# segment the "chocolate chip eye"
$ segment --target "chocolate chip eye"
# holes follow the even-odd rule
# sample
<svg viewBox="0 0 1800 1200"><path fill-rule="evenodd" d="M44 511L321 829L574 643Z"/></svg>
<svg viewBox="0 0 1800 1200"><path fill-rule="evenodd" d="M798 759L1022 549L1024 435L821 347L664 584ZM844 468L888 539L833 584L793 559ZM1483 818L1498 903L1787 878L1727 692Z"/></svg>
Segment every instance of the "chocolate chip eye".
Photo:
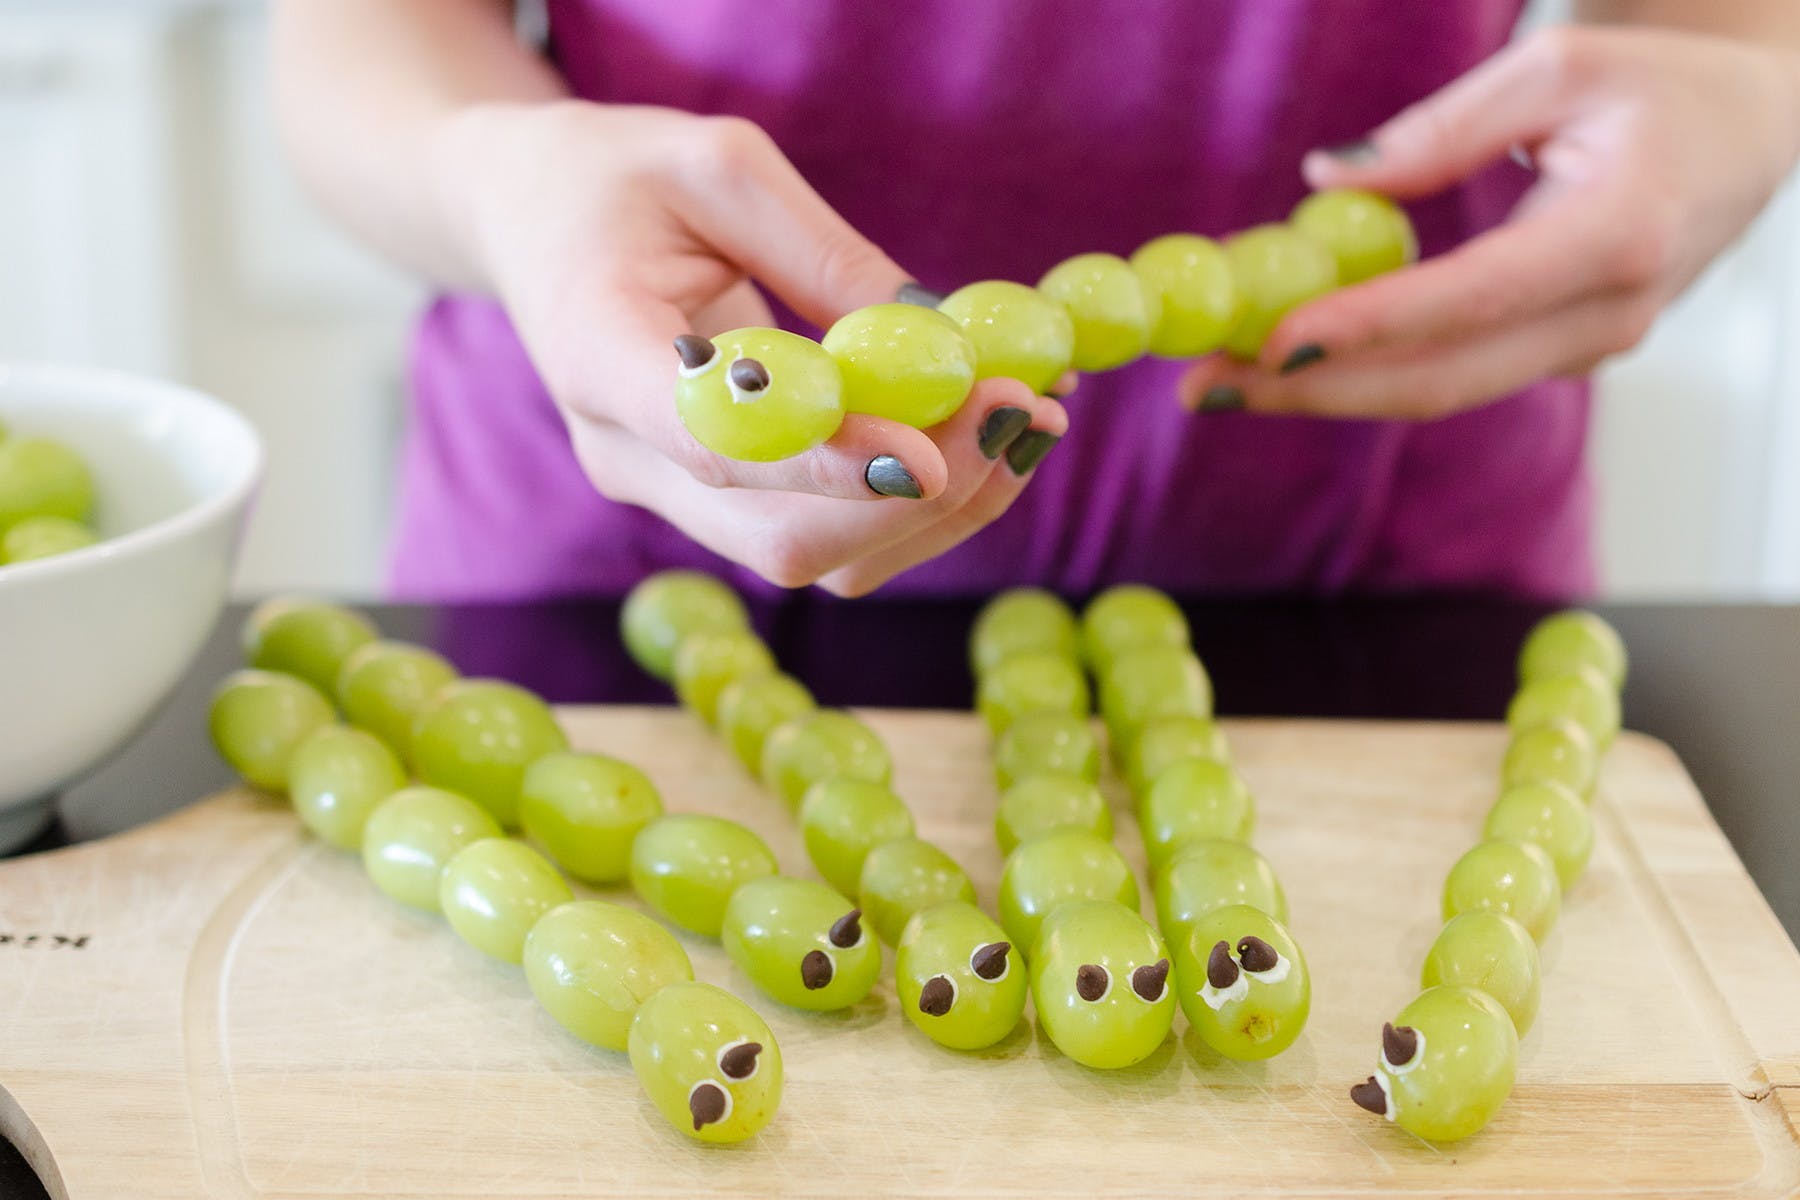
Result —
<svg viewBox="0 0 1800 1200"><path fill-rule="evenodd" d="M860 919L862 914L860 909L853 909L832 925L828 934L828 939L832 945L842 949L854 948L862 942L863 934Z"/></svg>
<svg viewBox="0 0 1800 1200"><path fill-rule="evenodd" d="M949 1012L955 1001L956 991L953 981L941 974L926 981L921 990L918 1003L920 1011L929 1016L942 1016Z"/></svg>
<svg viewBox="0 0 1800 1200"><path fill-rule="evenodd" d="M1251 934L1238 942L1238 957L1244 970L1256 975L1273 969L1280 961L1278 952L1268 943L1262 939Z"/></svg>
<svg viewBox="0 0 1800 1200"><path fill-rule="evenodd" d="M971 955L970 966L976 976L986 981L997 981L1005 977L1009 968L1009 956L1010 944L1003 941L988 944L978 947Z"/></svg>
<svg viewBox="0 0 1800 1200"><path fill-rule="evenodd" d="M698 1131L705 1126L723 1121L730 1114L732 1103L729 1093L713 1080L702 1080L691 1089L688 1101L689 1110L692 1117L694 1130Z"/></svg>
<svg viewBox="0 0 1800 1200"><path fill-rule="evenodd" d="M1207 980L1212 987L1219 990L1227 989L1237 982L1240 974L1238 964L1232 957L1229 944L1221 939L1214 946L1209 954L1207 965Z"/></svg>
<svg viewBox="0 0 1800 1200"><path fill-rule="evenodd" d="M1387 1094L1373 1075L1364 1082L1353 1086L1350 1090L1351 1099L1360 1107L1377 1115L1385 1116L1387 1111Z"/></svg>
<svg viewBox="0 0 1800 1200"><path fill-rule="evenodd" d="M1083 964L1077 969L1075 984L1077 994L1083 1001L1096 1002L1105 996L1110 986L1110 977L1105 968L1094 964Z"/></svg>
<svg viewBox="0 0 1800 1200"><path fill-rule="evenodd" d="M697 373L711 363L717 353L717 348L709 339L693 334L681 334L674 339L674 346L679 356L682 368L691 373Z"/></svg>
<svg viewBox="0 0 1800 1200"><path fill-rule="evenodd" d="M760 361L750 358L742 358L733 362L729 370L729 380L741 393L758 394L767 389L771 381L770 373Z"/></svg>
<svg viewBox="0 0 1800 1200"><path fill-rule="evenodd" d="M809 990L816 990L826 987L833 979L835 972L832 960L825 952L815 949L807 953L803 958L800 965L800 971L803 984Z"/></svg>
<svg viewBox="0 0 1800 1200"><path fill-rule="evenodd" d="M1382 1042L1384 1059L1389 1066L1395 1069L1401 1069L1411 1065L1418 1052L1420 1040L1416 1030L1407 1026L1396 1027L1391 1022L1383 1026Z"/></svg>
<svg viewBox="0 0 1800 1200"><path fill-rule="evenodd" d="M759 1056L763 1048L761 1044L753 1041L743 1041L721 1048L717 1060L720 1071L730 1080L742 1081L754 1076L759 1064Z"/></svg>
<svg viewBox="0 0 1800 1200"><path fill-rule="evenodd" d="M1165 958L1155 963L1138 967L1131 974L1131 986L1134 993L1143 1000L1153 1003L1161 999L1164 994L1171 963Z"/></svg>

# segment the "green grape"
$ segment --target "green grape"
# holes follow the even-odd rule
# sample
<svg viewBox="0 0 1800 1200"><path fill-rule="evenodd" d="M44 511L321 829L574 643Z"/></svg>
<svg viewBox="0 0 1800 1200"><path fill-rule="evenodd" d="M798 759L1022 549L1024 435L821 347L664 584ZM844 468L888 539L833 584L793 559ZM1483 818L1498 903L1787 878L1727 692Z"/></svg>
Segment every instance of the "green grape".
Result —
<svg viewBox="0 0 1800 1200"><path fill-rule="evenodd" d="M488 956L511 963L520 964L528 932L546 912L573 899L571 887L544 856L515 838L497 837L473 841L448 860L441 873L438 902L450 926L465 941Z"/></svg>
<svg viewBox="0 0 1800 1200"><path fill-rule="evenodd" d="M1222 729L1209 717L1178 714L1169 716L1150 718L1139 725L1127 745L1123 746L1122 763L1123 773L1134 794L1141 795L1168 767L1184 759L1203 758L1229 763L1231 759L1229 747Z"/></svg>
<svg viewBox="0 0 1800 1200"><path fill-rule="evenodd" d="M694 980L687 952L667 929L647 916L625 906L594 900L576 900L547 911L530 929L523 948L523 970L534 997L559 1024L587 1043L616 1051L626 1051L630 1026L641 1005L665 987Z"/></svg>
<svg viewBox="0 0 1800 1200"><path fill-rule="evenodd" d="M683 423L701 445L727 458L764 463L796 456L824 442L837 432L845 412L844 381L838 364L824 348L806 337L773 328L743 328L723 333L710 341L687 334L676 341L682 362L676 386L676 408Z"/></svg>
<svg viewBox="0 0 1800 1200"><path fill-rule="evenodd" d="M964 869L939 848L914 836L889 840L873 847L864 858L858 889L858 900L865 919L882 941L895 945L908 920L918 911L953 900L975 903L976 893Z"/></svg>
<svg viewBox="0 0 1800 1200"><path fill-rule="evenodd" d="M362 845L365 825L375 807L406 786L406 775L397 757L381 740L368 732L348 726L322 725L296 746L289 764L288 793L301 822L324 841L341 849L359 851Z"/></svg>
<svg viewBox="0 0 1800 1200"><path fill-rule="evenodd" d="M1248 789L1232 767L1217 760L1195 758L1180 760L1161 773L1145 794L1139 808L1140 829L1150 868L1155 871L1186 843L1196 839L1222 839L1248 842L1254 833L1255 807Z"/></svg>
<svg viewBox="0 0 1800 1200"><path fill-rule="evenodd" d="M1210 680L1198 657L1188 651L1162 647L1145 647L1124 652L1110 661L1101 686L1101 712L1115 743L1130 748L1139 728L1148 720L1169 716L1211 717L1213 700Z"/></svg>
<svg viewBox="0 0 1800 1200"><path fill-rule="evenodd" d="M999 916L1002 924L1015 947L1033 947L1045 918L1065 904L1083 900L1115 901L1136 912L1139 902L1138 885L1125 860L1110 841L1086 831L1066 830L1047 834L1019 844L1005 859L999 887Z"/></svg>
<svg viewBox="0 0 1800 1200"><path fill-rule="evenodd" d="M462 794L486 807L504 827L517 826L519 790L526 768L540 757L569 749L567 738L545 702L522 688L497 680L461 679L441 687L419 714L413 734L413 766L420 781Z"/></svg>
<svg viewBox="0 0 1800 1200"><path fill-rule="evenodd" d="M857 309L840 318L825 334L821 343L842 372L845 410L889 419L921 429L937 425L958 412L976 381L976 350L964 336L958 322L933 309L905 303L884 303Z"/></svg>
<svg viewBox="0 0 1800 1200"><path fill-rule="evenodd" d="M1240 321L1225 341L1225 349L1233 358L1254 362L1268 336L1291 310L1332 290L1338 284L1337 263L1333 251L1310 236L1283 224L1265 224L1234 235L1223 246L1242 301Z"/></svg>
<svg viewBox="0 0 1800 1200"><path fill-rule="evenodd" d="M502 829L487 810L460 795L433 787L413 786L394 792L371 812L363 830L362 854L366 872L379 891L400 902L431 913L441 911L439 890L444 867L460 850L477 841L501 837Z"/></svg>
<svg viewBox="0 0 1800 1200"><path fill-rule="evenodd" d="M1508 726L1515 732L1565 718L1575 721L1587 731L1600 752L1610 746L1621 725L1619 697L1599 671L1592 667L1582 667L1570 673L1537 678L1521 687L1513 698L1506 715Z"/></svg>
<svg viewBox="0 0 1800 1200"><path fill-rule="evenodd" d="M679 813L664 815L641 829L632 844L629 877L634 890L654 912L677 926L708 937L718 937L731 894L744 884L778 872L776 860L762 839L749 828L728 819L706 815Z"/></svg>
<svg viewBox="0 0 1800 1200"><path fill-rule="evenodd" d="M973 348L976 362L976 380L997 377L1016 378L1037 394L1044 394L1072 364L1076 332L1068 309L1029 286L1009 281L984 281L964 286L942 300L937 309L957 323Z"/></svg>
<svg viewBox="0 0 1800 1200"><path fill-rule="evenodd" d="M1615 691L1623 687L1628 671L1627 653L1620 635L1603 619L1592 613L1579 610L1567 610L1544 618L1531 630L1521 648L1518 670L1521 683L1567 674L1585 666L1597 669Z"/></svg>
<svg viewBox="0 0 1800 1200"><path fill-rule="evenodd" d="M531 763L523 776L519 796L519 816L522 829L574 878L593 884L615 883L628 878L632 844L639 831L664 812L659 791L643 772L627 762L606 755L562 752L545 755Z"/></svg>
<svg viewBox="0 0 1800 1200"><path fill-rule="evenodd" d="M1597 780L1599 764L1592 736L1583 727L1571 720L1563 719L1515 731L1507 750L1501 770L1502 786L1508 788L1530 783L1547 782L1560 783L1584 799L1591 797Z"/></svg>
<svg viewBox="0 0 1800 1200"><path fill-rule="evenodd" d="M278 597L260 604L248 617L242 637L247 663L254 668L284 672L303 679L328 697L335 696L341 668L352 651L376 639L376 629L360 614L337 605Z"/></svg>
<svg viewBox="0 0 1800 1200"><path fill-rule="evenodd" d="M38 516L24 518L5 530L0 539L0 564L12 564L53 557L97 544L97 535L82 522L59 516Z"/></svg>
<svg viewBox="0 0 1800 1200"><path fill-rule="evenodd" d="M348 722L381 737L404 761L411 757L413 731L418 715L439 689L458 678L455 668L438 654L424 648L395 641L373 641L358 647L345 658L336 683L335 696Z"/></svg>
<svg viewBox="0 0 1800 1200"><path fill-rule="evenodd" d="M26 518L48 516L60 517L79 522L86 521L94 506L94 484L87 466L75 452L54 439L20 435L0 442L0 533Z"/></svg>
<svg viewBox="0 0 1800 1200"><path fill-rule="evenodd" d="M1177 990L1182 1009L1197 1035L1215 1052L1234 1060L1258 1060L1272 1057L1291 1046L1305 1026L1310 1010L1310 979L1304 956L1284 925L1269 913L1245 904L1217 907L1198 918L1174 946Z"/></svg>
<svg viewBox="0 0 1800 1200"><path fill-rule="evenodd" d="M1486 992L1471 987L1443 986L1427 989L1406 1006L1383 1031L1383 1044L1375 1074L1351 1090L1352 1099L1361 1107L1384 1117L1415 1135L1433 1142L1454 1142L1479 1131L1509 1096L1515 1076L1518 1036L1503 1006Z"/></svg>
<svg viewBox="0 0 1800 1200"><path fill-rule="evenodd" d="M716 725L718 720L718 702L721 691L737 679L773 671L776 666L772 653L753 631L740 630L696 633L684 640L677 650L674 662L674 682L679 701L709 725Z"/></svg>
<svg viewBox="0 0 1800 1200"><path fill-rule="evenodd" d="M683 640L694 633L749 629L749 616L741 599L728 585L710 575L698 571L668 570L650 575L638 583L625 598L620 617L621 634L628 653L648 674L665 681L672 680L675 651Z"/></svg>
<svg viewBox="0 0 1800 1200"><path fill-rule="evenodd" d="M763 782L796 809L812 784L835 776L886 784L891 780L893 763L881 738L859 720L844 711L823 709L787 720L770 732L765 740L760 773Z"/></svg>
<svg viewBox="0 0 1800 1200"><path fill-rule="evenodd" d="M209 713L209 732L214 745L225 762L251 785L275 792L285 792L290 761L296 747L316 729L334 723L334 714L329 701L314 688L294 676L269 671L241 670L227 676L213 696Z"/></svg>
<svg viewBox="0 0 1800 1200"><path fill-rule="evenodd" d="M1081 622L1082 652L1091 670L1103 677L1113 660L1130 650L1153 647L1188 649L1190 635L1186 618L1172 599L1156 589L1144 585L1124 584L1107 588L1094 597L1083 611Z"/></svg>
<svg viewBox="0 0 1800 1200"><path fill-rule="evenodd" d="M1156 873L1153 887L1159 928L1171 945L1180 945L1200 918L1220 907L1248 904L1285 923L1289 914L1283 889L1268 862L1249 845L1236 841L1202 838L1184 842Z"/></svg>
<svg viewBox="0 0 1800 1200"><path fill-rule="evenodd" d="M1151 353L1164 358L1193 358L1218 350L1237 321L1239 305L1238 291L1223 251L1215 241L1198 235L1178 233L1150 240L1133 253L1129 261L1147 289L1161 299L1161 317L1150 336L1148 348Z"/></svg>
<svg viewBox="0 0 1800 1200"><path fill-rule="evenodd" d="M1540 943L1549 932L1560 912L1561 892L1553 859L1533 843L1494 839L1481 842L1465 854L1450 870L1443 890L1442 915L1446 920L1466 911L1495 911L1516 918Z"/></svg>
<svg viewBox="0 0 1800 1200"><path fill-rule="evenodd" d="M1072 660L1056 654L1037 652L1023 652L1008 657L981 676L977 688L976 706L994 736L1002 735L1013 721L1028 713L1055 712L1080 717L1089 712L1090 698L1086 677Z"/></svg>
<svg viewBox="0 0 1800 1200"><path fill-rule="evenodd" d="M1095 784L1082 776L1056 773L1039 773L1021 778L1005 791L997 808L995 822L996 837L1003 854L1009 854L1022 842L1054 832L1069 829L1084 831L1104 839L1112 836L1112 820L1105 798Z"/></svg>
<svg viewBox="0 0 1800 1200"><path fill-rule="evenodd" d="M1532 843L1544 850L1553 860L1561 887L1565 890L1578 879L1588 863L1595 842L1591 813L1578 795L1566 787L1549 781L1518 786L1504 790L1488 813L1484 827L1484 837Z"/></svg>
<svg viewBox="0 0 1800 1200"><path fill-rule="evenodd" d="M731 1143L746 1140L765 1126L780 1104L783 1076L780 1051L766 1023L750 1007L727 991L702 982L675 982L643 1001L629 1027L628 1050L632 1067L653 1103L674 1128L702 1142Z"/></svg>
<svg viewBox="0 0 1800 1200"><path fill-rule="evenodd" d="M895 973L897 993L902 1011L915 1026L941 1045L958 1050L982 1049L997 1043L1016 1028L1022 1016L1029 982L1019 954L1005 939L1004 930L972 904L957 899L918 911L905 925L898 944Z"/></svg>
<svg viewBox="0 0 1800 1200"><path fill-rule="evenodd" d="M1540 990L1540 967L1538 947L1528 931L1514 919L1496 912L1474 911L1462 913L1446 923L1428 953L1421 972L1421 986L1457 985L1477 988L1493 997L1506 1009L1520 1037L1528 1031L1538 1010Z"/></svg>
<svg viewBox="0 0 1800 1200"><path fill-rule="evenodd" d="M1169 978L1171 961L1162 938L1130 907L1097 898L1065 904L1046 918L1029 958L1032 996L1041 1028L1062 1053L1082 1065L1099 1069L1118 1069L1141 1062L1163 1044L1171 1029L1176 1004Z"/></svg>
<svg viewBox="0 0 1800 1200"><path fill-rule="evenodd" d="M1290 225L1328 248L1335 258L1339 286L1349 286L1408 265L1418 259L1418 242L1409 216L1389 198L1371 192L1348 188L1318 191L1300 202L1289 216Z"/></svg>
<svg viewBox="0 0 1800 1200"><path fill-rule="evenodd" d="M1103 371L1129 363L1146 353L1152 332L1161 320L1161 294L1146 285L1126 261L1112 254L1088 253L1069 258L1051 268L1038 283L1038 291L1068 309L1074 329L1072 367L1083 372Z"/></svg>
<svg viewBox="0 0 1800 1200"><path fill-rule="evenodd" d="M809 691L797 680L781 672L771 671L738 677L719 692L717 707L717 726L739 760L753 776L759 771L765 741L772 730L790 719L813 712L817 706Z"/></svg>
<svg viewBox="0 0 1800 1200"><path fill-rule="evenodd" d="M720 935L726 954L763 992L781 1003L812 1011L832 1011L855 1005L867 996L879 977L882 959L879 941L862 927L860 911L834 889L812 881L771 876L744 884L729 898Z"/></svg>
<svg viewBox="0 0 1800 1200"><path fill-rule="evenodd" d="M913 817L901 799L885 784L845 777L822 778L807 790L797 813L807 853L818 872L835 890L846 895L858 894L864 862L872 848L889 841L912 838L915 833Z"/></svg>
<svg viewBox="0 0 1800 1200"><path fill-rule="evenodd" d="M1029 776L1048 773L1077 776L1090 782L1097 781L1100 773L1100 755L1099 740L1087 718L1069 713L1051 712L1033 712L1014 719L994 744L994 761L998 785L1004 789Z"/></svg>
<svg viewBox="0 0 1800 1200"><path fill-rule="evenodd" d="M1079 658L1079 637L1076 619L1069 607L1053 593L1039 588L1012 588L997 594L981 609L970 631L969 650L971 668L978 677L997 667L1002 660L1021 653L1053 654L1073 660Z"/></svg>

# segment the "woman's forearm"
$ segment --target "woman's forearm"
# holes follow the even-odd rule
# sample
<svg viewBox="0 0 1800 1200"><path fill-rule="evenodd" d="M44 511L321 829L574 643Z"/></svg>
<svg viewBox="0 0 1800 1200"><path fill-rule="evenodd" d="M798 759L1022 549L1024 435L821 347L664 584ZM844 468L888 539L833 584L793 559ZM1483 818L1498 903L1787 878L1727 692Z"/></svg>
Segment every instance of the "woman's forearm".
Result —
<svg viewBox="0 0 1800 1200"><path fill-rule="evenodd" d="M272 70L278 119L289 158L311 192L340 222L381 252L442 286L487 290L485 274L440 201L438 144L448 118L486 102L553 101L567 93L550 67L515 40L507 0L277 0L273 14Z"/></svg>

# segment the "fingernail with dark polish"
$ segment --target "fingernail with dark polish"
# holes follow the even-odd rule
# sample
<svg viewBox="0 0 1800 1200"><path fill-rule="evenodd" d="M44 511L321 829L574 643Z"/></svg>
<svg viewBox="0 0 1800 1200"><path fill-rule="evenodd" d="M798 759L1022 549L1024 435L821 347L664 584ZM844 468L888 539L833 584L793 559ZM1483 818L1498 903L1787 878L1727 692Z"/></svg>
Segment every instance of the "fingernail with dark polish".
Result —
<svg viewBox="0 0 1800 1200"><path fill-rule="evenodd" d="M984 418L978 433L978 446L983 456L990 461L996 459L1030 424L1031 414L1022 408L1003 406L995 409Z"/></svg>
<svg viewBox="0 0 1800 1200"><path fill-rule="evenodd" d="M916 479L896 457L889 455L879 455L869 461L865 471L865 480L870 489L880 495L897 498L918 499L922 497L922 491Z"/></svg>
<svg viewBox="0 0 1800 1200"><path fill-rule="evenodd" d="M1371 139L1366 137L1341 144L1322 148L1321 152L1347 165L1354 166L1365 166L1373 163L1378 157L1377 147Z"/></svg>
<svg viewBox="0 0 1800 1200"><path fill-rule="evenodd" d="M1015 475L1023 476L1035 468L1060 439L1058 435L1039 430L1027 430L1016 438L1006 450L1005 454L1007 463Z"/></svg>
<svg viewBox="0 0 1800 1200"><path fill-rule="evenodd" d="M1305 343L1294 349L1280 367L1280 374L1290 374L1323 360L1326 355L1324 348L1316 343Z"/></svg>
<svg viewBox="0 0 1800 1200"><path fill-rule="evenodd" d="M1239 388L1228 385L1217 385L1208 389L1203 395L1197 407L1200 412L1221 412L1240 411L1246 407L1246 397Z"/></svg>
<svg viewBox="0 0 1800 1200"><path fill-rule="evenodd" d="M943 300L943 296L927 288L915 281L907 281L900 285L896 293L896 300L901 303L911 304L935 309Z"/></svg>

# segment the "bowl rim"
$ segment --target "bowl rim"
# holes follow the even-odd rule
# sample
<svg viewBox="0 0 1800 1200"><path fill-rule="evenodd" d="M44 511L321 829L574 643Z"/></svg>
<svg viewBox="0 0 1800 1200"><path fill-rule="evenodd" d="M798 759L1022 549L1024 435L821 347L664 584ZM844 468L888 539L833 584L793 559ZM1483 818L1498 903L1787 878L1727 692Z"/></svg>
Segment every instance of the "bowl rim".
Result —
<svg viewBox="0 0 1800 1200"><path fill-rule="evenodd" d="M39 386L54 391L104 391L137 393L206 413L209 418L220 419L244 440L248 451L239 474L224 487L175 513L130 532L71 551L22 563L0 564L0 586L10 580L46 579L83 569L87 564L129 557L178 540L244 506L260 484L267 459L261 439L248 419L226 401L193 387L149 375L102 367L0 361L0 397L13 387Z"/></svg>

